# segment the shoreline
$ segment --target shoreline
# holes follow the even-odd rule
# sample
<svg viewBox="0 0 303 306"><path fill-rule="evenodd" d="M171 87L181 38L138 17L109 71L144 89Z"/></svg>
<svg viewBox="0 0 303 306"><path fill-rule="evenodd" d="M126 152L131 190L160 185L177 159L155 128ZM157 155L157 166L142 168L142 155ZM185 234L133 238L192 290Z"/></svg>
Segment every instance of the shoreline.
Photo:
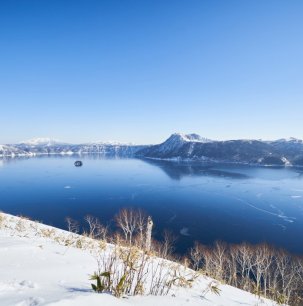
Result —
<svg viewBox="0 0 303 306"><path fill-rule="evenodd" d="M130 159L147 160L164 161L174 163L194 164L201 165L215 165L219 164L226 165L240 165L253 167L272 168L303 168L303 165L283 164L285 165L271 164L265 164L245 162L241 162L222 160L208 159L200 158L194 159L176 157L174 158L158 158L154 157L132 156L125 157L123 156L113 156L98 152L83 152L79 153L73 152L63 152L59 153L36 153L26 154L4 155L0 155L0 160L18 159L18 158L22 159L26 158L27 159L38 157L44 157L48 156L50 157L54 156L69 157L75 156L79 157L92 155L101 157L105 159Z"/></svg>

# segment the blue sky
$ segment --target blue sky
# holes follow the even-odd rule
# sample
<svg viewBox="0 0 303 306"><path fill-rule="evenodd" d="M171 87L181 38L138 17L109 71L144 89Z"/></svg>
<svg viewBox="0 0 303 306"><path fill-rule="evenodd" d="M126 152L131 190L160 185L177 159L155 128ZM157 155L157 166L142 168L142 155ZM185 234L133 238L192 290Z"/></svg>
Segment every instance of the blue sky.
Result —
<svg viewBox="0 0 303 306"><path fill-rule="evenodd" d="M95 140L152 143L160 142L173 132L195 133L214 139L259 138L270 139L293 136L303 139L303 1L257 0L245 1L191 0L187 1L169 0L112 0L108 1L50 0L0 1L0 143L12 143L34 137L48 136L71 142L81 142Z"/></svg>

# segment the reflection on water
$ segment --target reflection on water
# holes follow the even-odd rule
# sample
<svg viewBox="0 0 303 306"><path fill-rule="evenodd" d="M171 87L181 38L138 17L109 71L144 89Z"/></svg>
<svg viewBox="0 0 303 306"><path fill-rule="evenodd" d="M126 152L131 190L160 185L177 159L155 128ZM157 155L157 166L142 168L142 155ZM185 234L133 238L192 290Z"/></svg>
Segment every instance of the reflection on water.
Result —
<svg viewBox="0 0 303 306"><path fill-rule="evenodd" d="M177 250L183 252L197 240L208 244L218 239L234 243L245 241L255 243L265 241L289 249L290 251L303 253L303 237L298 234L303 232L303 169L253 167L241 165L191 163L154 160L124 159L105 159L97 155L86 155L81 157L84 166L80 168L74 167L74 162L80 156L41 156L33 158L18 158L1 160L0 181L0 210L16 214L23 214L56 226L65 227L64 218L68 216L80 220L87 214L95 215L103 221L113 225L113 217L121 207L140 207L153 217L155 225L154 233L157 238L166 227L179 236Z"/></svg>
<svg viewBox="0 0 303 306"><path fill-rule="evenodd" d="M186 162L177 162L161 160L149 159L144 159L145 162L158 167L164 171L171 179L179 180L186 176L206 176L223 177L233 179L243 179L250 178L246 174L215 169L216 164L212 164L193 162L194 163Z"/></svg>

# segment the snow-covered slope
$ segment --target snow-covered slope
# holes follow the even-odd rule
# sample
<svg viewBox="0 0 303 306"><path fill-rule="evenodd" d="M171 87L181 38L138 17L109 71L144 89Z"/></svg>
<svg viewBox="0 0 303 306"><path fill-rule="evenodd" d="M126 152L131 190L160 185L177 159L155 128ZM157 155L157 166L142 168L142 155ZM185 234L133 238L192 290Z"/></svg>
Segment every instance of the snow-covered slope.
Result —
<svg viewBox="0 0 303 306"><path fill-rule="evenodd" d="M211 142L213 141L207 138L203 137L202 137L199 135L194 133L190 134L175 133L171 135L169 139L172 140L184 142L200 142L204 143Z"/></svg>
<svg viewBox="0 0 303 306"><path fill-rule="evenodd" d="M284 142L293 143L298 143L302 144L303 142L303 140L293 137L288 137L290 138L284 138L274 141L275 142L286 143ZM271 142L273 142L272 140Z"/></svg>
<svg viewBox="0 0 303 306"><path fill-rule="evenodd" d="M0 158L3 157L7 157L7 156L11 157L18 156L32 156L32 153L28 152L29 151L25 151L22 149L14 147L16 146L10 145L0 145Z"/></svg>
<svg viewBox="0 0 303 306"><path fill-rule="evenodd" d="M109 157L133 157L135 153L148 146L114 143L106 143L98 142L83 144L69 144L59 143L52 140L42 138L44 139L35 139L26 143L23 142L15 145L0 145L0 157L7 157L30 156L42 155L59 154L63 155L67 154L70 155L74 154L78 155L85 154L97 154Z"/></svg>
<svg viewBox="0 0 303 306"><path fill-rule="evenodd" d="M138 152L138 155L149 158L164 159L176 159L230 162L237 163L244 163L268 165L288 165L303 165L303 142L297 139L282 140L274 141L250 140L213 141L208 139L203 138L195 134L184 135L180 134L173 134L163 143L145 148Z"/></svg>
<svg viewBox="0 0 303 306"><path fill-rule="evenodd" d="M137 153L145 157L160 158L179 158L177 157L184 158L191 157L191 154L196 144L202 144L211 143L212 140L202 137L196 134L188 134L174 133L164 142L158 145L156 145L145 148Z"/></svg>
<svg viewBox="0 0 303 306"><path fill-rule="evenodd" d="M126 297L119 299L109 294L97 294L91 291L89 276L97 269L97 264L92 252L97 242L93 240L31 221L0 213L0 306L37 306L42 305L65 306L71 305L76 306L84 305L97 306L103 305L108 306L160 306L171 306L236 305L276 305L274 302L259 298L251 294L229 286L219 284L220 294L219 296L206 289L213 280L203 276L198 277L191 288L175 287L167 296L144 296ZM74 239L81 240L87 247L78 248L70 242ZM112 246L108 245L104 252L110 252ZM162 260L155 257L156 262ZM170 263L163 260L163 264ZM188 274L192 272L188 268Z"/></svg>
<svg viewBox="0 0 303 306"><path fill-rule="evenodd" d="M63 142L61 142L58 140L46 137L41 137L43 138L34 138L24 141L20 142L20 144L32 146L50 146L58 144L63 144Z"/></svg>

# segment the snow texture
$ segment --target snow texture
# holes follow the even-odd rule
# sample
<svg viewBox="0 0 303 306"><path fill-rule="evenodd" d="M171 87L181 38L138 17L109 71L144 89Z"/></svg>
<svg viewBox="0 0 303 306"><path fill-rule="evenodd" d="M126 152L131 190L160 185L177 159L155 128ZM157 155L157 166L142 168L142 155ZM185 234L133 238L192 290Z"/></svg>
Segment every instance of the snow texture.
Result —
<svg viewBox="0 0 303 306"><path fill-rule="evenodd" d="M76 237L80 236L32 221L0 213L0 306L7 306L15 305L20 306L37 306L41 305L64 306L96 305L117 306L157 306L161 305L174 306L235 305L276 305L274 302L257 297L249 293L230 286L219 284L220 296L208 291L203 298L202 293L213 280L201 275L195 282L191 288L184 288L176 287L166 296L141 296L117 298L109 294L97 294L91 291L89 276L96 270L97 264L89 249L80 249L62 244L58 240L70 239L71 236ZM81 237L93 243L97 241ZM158 257L153 260L162 260ZM111 245L108 245L106 253ZM49 237L45 234L50 232Z"/></svg>

